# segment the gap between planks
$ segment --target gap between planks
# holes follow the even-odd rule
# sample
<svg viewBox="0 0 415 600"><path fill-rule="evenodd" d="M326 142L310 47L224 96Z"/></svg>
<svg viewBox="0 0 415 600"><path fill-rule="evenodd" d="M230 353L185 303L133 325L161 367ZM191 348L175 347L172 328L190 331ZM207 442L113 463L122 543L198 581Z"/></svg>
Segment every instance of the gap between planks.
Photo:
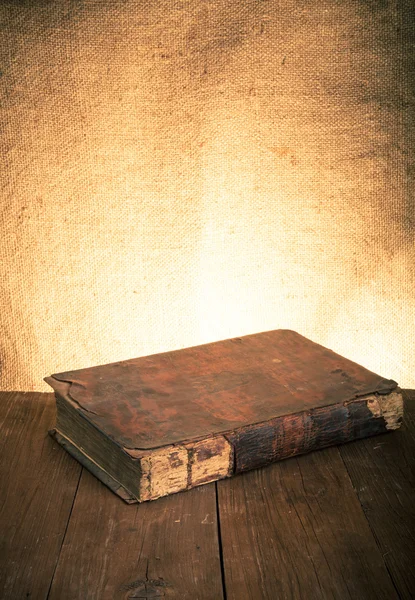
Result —
<svg viewBox="0 0 415 600"><path fill-rule="evenodd" d="M65 529L64 533L57 557L56 563L54 569L51 579L49 587L46 598L46 600L49 600L53 583L60 558L63 546L65 541L69 526L70 521L78 491L82 475L84 468L82 467L80 471L71 507Z"/></svg>
<svg viewBox="0 0 415 600"><path fill-rule="evenodd" d="M220 561L221 577L222 585L223 600L227 600L226 582L226 578L224 562L222 542L221 527L220 515L219 498L218 485L218 481L214 482L215 488L216 512L217 529L218 541L219 557Z"/></svg>

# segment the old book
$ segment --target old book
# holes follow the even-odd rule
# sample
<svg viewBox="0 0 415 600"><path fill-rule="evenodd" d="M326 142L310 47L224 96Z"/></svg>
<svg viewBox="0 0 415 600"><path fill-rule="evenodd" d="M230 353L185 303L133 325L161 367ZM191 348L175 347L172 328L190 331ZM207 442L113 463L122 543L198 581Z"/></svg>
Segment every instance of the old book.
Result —
<svg viewBox="0 0 415 600"><path fill-rule="evenodd" d="M147 501L266 465L275 461L322 448L397 429L400 425L403 413L402 395L395 381L385 379L290 330L276 330L110 364L56 374L45 379L56 390L57 422L53 435L62 446L110 488L127 502Z"/></svg>

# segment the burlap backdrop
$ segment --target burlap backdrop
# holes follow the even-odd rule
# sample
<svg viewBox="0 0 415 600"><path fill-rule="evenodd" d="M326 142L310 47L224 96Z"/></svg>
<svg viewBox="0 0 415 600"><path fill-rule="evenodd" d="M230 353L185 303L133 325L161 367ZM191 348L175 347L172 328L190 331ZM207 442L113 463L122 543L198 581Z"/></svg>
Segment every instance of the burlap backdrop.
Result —
<svg viewBox="0 0 415 600"><path fill-rule="evenodd" d="M18 1L1 3L4 39L1 45L2 195L1 363L3 389L46 390L44 375L275 328L293 329L406 386L415 385L413 207L404 168L410 166L412 93L410 71L412 25L408 12L398 13L392 1L281 0L97 1Z"/></svg>

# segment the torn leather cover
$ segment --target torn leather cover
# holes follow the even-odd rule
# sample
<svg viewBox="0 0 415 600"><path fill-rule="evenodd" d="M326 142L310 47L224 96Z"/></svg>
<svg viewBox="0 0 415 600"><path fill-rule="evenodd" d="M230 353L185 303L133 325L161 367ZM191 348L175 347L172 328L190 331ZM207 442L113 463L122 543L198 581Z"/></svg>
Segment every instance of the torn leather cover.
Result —
<svg viewBox="0 0 415 600"><path fill-rule="evenodd" d="M340 403L346 403L370 394L387 395L397 387L397 383L383 378L290 330L277 330L217 342L200 346L78 370L59 373L45 379L56 391L61 382L68 382L67 394L79 407L84 417L121 447L147 450L188 440L199 439L279 417Z"/></svg>

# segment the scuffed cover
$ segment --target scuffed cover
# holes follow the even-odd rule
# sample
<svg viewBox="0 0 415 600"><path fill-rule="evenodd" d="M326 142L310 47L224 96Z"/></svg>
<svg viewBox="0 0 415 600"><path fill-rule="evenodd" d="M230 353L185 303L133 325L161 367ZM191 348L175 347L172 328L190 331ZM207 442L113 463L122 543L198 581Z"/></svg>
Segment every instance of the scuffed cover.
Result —
<svg viewBox="0 0 415 600"><path fill-rule="evenodd" d="M280 417L347 403L370 394L387 395L397 388L397 383L383 378L290 330L276 330L165 353L84 369L56 374L45 379L56 391L60 382L67 382L67 397L77 404L84 417L122 448L135 450L149 450L190 440L197 440L276 419Z"/></svg>

